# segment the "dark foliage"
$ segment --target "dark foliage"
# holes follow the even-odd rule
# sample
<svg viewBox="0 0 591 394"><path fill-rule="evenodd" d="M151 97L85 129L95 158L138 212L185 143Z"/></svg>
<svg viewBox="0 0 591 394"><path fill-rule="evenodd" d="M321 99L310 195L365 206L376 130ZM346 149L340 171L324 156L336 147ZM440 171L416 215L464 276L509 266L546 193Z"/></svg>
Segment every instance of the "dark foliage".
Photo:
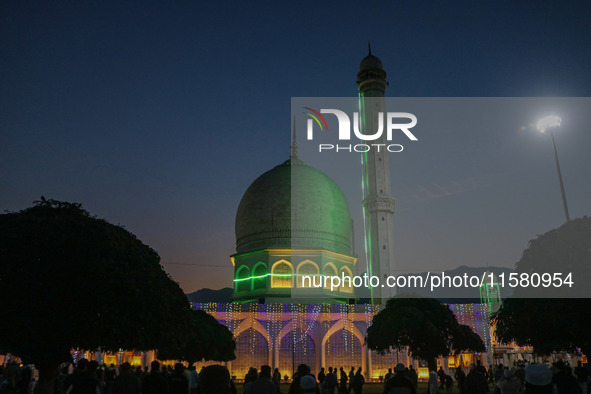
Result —
<svg viewBox="0 0 591 394"><path fill-rule="evenodd" d="M515 342L521 346L532 346L535 353L540 354L549 354L555 351L566 351L573 352L580 347L584 354L591 354L591 341L588 329L591 325L591 299L538 299L508 298L503 304L501 308L493 317L493 321L496 326L496 334L500 342L507 343Z"/></svg>
<svg viewBox="0 0 591 394"><path fill-rule="evenodd" d="M571 220L560 227L547 232L530 241L528 247L523 253L520 260L516 264L515 268L518 273L536 273L540 274L547 273L561 273L564 279L568 273L572 273L571 277L574 283L572 286L564 285L560 287L526 286L519 286L514 293L514 297L527 298L591 298L591 290L589 284L591 280L591 218L585 217Z"/></svg>
<svg viewBox="0 0 591 394"><path fill-rule="evenodd" d="M562 273L563 277L568 273L572 273L573 286L551 287L520 287L515 290L513 298L506 299L501 308L494 317L496 328L496 334L500 341L507 343L515 341L519 346L531 345L537 354L548 354L554 351L573 351L580 347L586 355L591 353L591 341L588 334L588 329L591 325L591 288L589 284L591 280L591 218L585 217L573 220L530 241L529 246L523 253L516 267L517 273Z"/></svg>
<svg viewBox="0 0 591 394"><path fill-rule="evenodd" d="M0 215L0 287L2 291L3 323L0 327L0 348L18 355L27 363L34 363L38 366L52 366L71 360L70 353L71 348L114 350L121 348L147 350L171 343L180 343L183 339L178 327L183 327L189 305L186 298L179 286L163 270L157 253L123 228L93 217L78 204L43 199L34 206L19 212Z"/></svg>
<svg viewBox="0 0 591 394"><path fill-rule="evenodd" d="M372 324L368 329L366 341L369 347L381 353L387 353L391 348L402 349L408 346L413 357L423 359L429 362L430 369L436 367L435 359L439 356L448 356L452 350L457 353L463 351L485 351L485 346L479 336L472 331L469 327L460 325L448 306L434 299L426 298L410 298L396 297L389 300L385 308L374 317Z"/></svg>
<svg viewBox="0 0 591 394"><path fill-rule="evenodd" d="M190 310L188 313L188 324L184 327L183 340L178 344L172 344L172 346L163 346L159 348L157 354L159 359L178 359L188 361L190 365L197 361L203 360L228 361L235 359L234 351L236 346L231 331L225 326L221 324L212 316L201 310Z"/></svg>

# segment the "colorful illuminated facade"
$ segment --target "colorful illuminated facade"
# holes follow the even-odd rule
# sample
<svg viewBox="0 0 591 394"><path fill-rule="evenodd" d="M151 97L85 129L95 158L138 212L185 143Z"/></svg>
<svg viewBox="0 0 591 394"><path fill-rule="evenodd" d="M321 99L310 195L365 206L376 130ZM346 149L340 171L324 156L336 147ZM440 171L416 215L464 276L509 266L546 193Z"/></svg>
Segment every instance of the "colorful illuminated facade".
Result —
<svg viewBox="0 0 591 394"><path fill-rule="evenodd" d="M386 374L388 369L401 362L407 365L413 364L420 370L419 360L412 360L405 351L395 352L385 355L380 355L365 346L365 335L374 315L379 311L381 305L367 304L300 304L276 303L262 304L251 302L249 303L225 303L193 304L194 308L204 310L211 314L234 333L236 344L236 360L226 363L232 374L241 380L251 366L259 367L266 364L279 369L282 375L291 377L298 364L304 363L310 365L313 373L318 373L321 367L343 367L348 371L352 367L361 367L368 378L377 379ZM490 330L488 326L488 312L485 304L457 304L449 305L460 323L470 326L490 345ZM486 362L486 355L463 354L463 355L440 360L445 368L461 365L467 367L478 358Z"/></svg>
<svg viewBox="0 0 591 394"><path fill-rule="evenodd" d="M239 205L235 222L236 252L231 258L234 269L234 292L231 303L192 304L194 308L208 312L232 331L237 342L236 360L226 363L232 375L241 380L250 368L266 364L291 377L298 364L305 363L317 374L321 367L361 368L369 379L379 379L399 362L419 368L419 361L411 359L406 351L380 355L366 348L365 341L367 328L385 300L395 295L391 289L377 290L372 294L372 303L355 303L354 289L347 283L331 292L330 285L312 285L303 281L303 277L341 276L352 277L357 258L352 251L352 221L348 203L340 188L326 175L298 159L294 128L294 139L290 158L257 178L246 191ZM372 153L363 157L364 173L364 211L368 269L373 276L391 275L394 265L392 222L395 200L391 197L388 155L383 150L380 154ZM361 107L368 97L382 99L387 85L381 61L370 53L361 63L358 81ZM489 310L487 303L449 305L460 322L471 326L490 348ZM469 354L440 361L445 368L471 364L476 356ZM362 108L364 119L374 119L370 112L384 109L377 108ZM368 120L363 125L369 129L375 126ZM486 355L480 355L482 361L486 363Z"/></svg>

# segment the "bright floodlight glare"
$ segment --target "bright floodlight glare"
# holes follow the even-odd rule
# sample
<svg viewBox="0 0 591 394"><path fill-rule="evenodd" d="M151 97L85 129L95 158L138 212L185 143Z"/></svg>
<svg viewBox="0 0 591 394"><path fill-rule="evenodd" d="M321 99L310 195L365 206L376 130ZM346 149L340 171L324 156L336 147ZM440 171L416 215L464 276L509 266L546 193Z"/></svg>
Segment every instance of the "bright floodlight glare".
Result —
<svg viewBox="0 0 591 394"><path fill-rule="evenodd" d="M561 123L561 118L555 115L550 115L539 120L537 124L537 130L543 133L548 129L551 128L555 128L560 127Z"/></svg>

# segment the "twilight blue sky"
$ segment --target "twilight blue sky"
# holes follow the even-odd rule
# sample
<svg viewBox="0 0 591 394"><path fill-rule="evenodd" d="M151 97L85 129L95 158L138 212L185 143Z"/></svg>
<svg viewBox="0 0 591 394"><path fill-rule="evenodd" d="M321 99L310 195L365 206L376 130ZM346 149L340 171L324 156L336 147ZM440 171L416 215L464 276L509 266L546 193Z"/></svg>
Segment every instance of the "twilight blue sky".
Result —
<svg viewBox="0 0 591 394"><path fill-rule="evenodd" d="M591 6L586 2L525 1L389 2L223 2L169 1L74 2L14 1L0 4L0 210L23 210L41 196L82 203L91 213L127 228L160 253L166 269L187 293L203 287L218 288L231 285L231 264L228 257L234 250L234 215L243 192L257 176L289 156L290 97L355 97L359 61L367 54L367 40L388 71L389 97L472 97L591 96ZM398 200L395 229L400 235L399 258L404 267L443 269L465 264L514 265L530 239L564 222L550 139L531 130L517 131L539 115L525 113L510 146L486 132L455 140L455 150L425 150L420 164L407 165L398 157L405 174L392 174L393 195ZM572 218L590 214L590 129L569 127L566 117L557 141ZM498 200L501 193L510 201L526 201L523 210L509 210ZM463 190L457 193L437 192L436 188ZM415 198L440 193L442 198ZM469 159L457 152L476 152ZM483 259L474 262L480 249Z"/></svg>

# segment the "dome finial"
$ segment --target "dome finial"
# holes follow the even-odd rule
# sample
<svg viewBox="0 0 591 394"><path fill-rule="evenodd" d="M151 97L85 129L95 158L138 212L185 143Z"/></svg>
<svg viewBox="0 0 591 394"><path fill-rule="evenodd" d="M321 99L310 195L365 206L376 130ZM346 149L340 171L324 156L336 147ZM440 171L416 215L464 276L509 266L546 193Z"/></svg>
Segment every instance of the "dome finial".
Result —
<svg viewBox="0 0 591 394"><path fill-rule="evenodd" d="M295 117L294 115L293 122L293 128L292 141L292 145L290 146L291 150L291 154L290 158L293 159L298 159L297 151L296 132L295 121Z"/></svg>
<svg viewBox="0 0 591 394"><path fill-rule="evenodd" d="M369 55L372 55L371 50L371 45L369 39L368 42Z"/></svg>

